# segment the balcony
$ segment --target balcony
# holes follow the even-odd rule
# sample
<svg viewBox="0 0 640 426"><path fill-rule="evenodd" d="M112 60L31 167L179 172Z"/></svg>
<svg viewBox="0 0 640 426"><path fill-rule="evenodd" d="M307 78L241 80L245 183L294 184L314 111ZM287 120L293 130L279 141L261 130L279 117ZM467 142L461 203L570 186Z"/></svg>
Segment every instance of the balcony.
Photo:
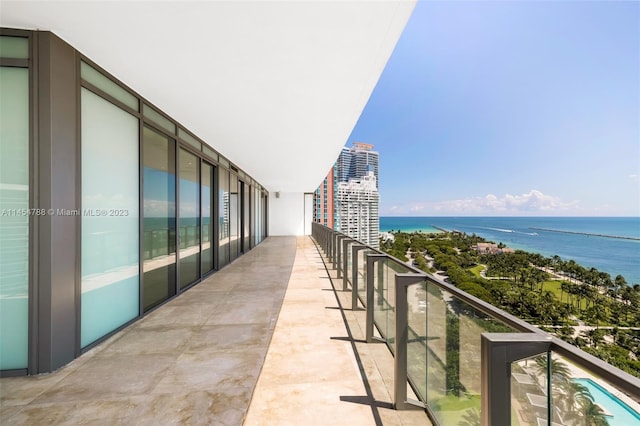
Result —
<svg viewBox="0 0 640 426"><path fill-rule="evenodd" d="M321 254L310 237L269 237L260 245L196 286L152 312L54 373L43 375L0 379L1 424L74 424L107 422L111 424L323 424L333 419L345 424L430 424L424 411L394 411L389 391L393 380L393 359L384 345L364 343L364 311L350 312L350 293L340 291L334 270L325 268Z"/></svg>
<svg viewBox="0 0 640 426"><path fill-rule="evenodd" d="M52 374L1 379L2 424L73 424L106 420L113 423L268 424L425 424L465 424L573 425L586 415L568 397L571 382L588 388L598 404L603 394L625 411L633 425L640 389L638 380L533 327L407 265L316 224L313 237L271 237L235 262ZM604 415L621 415L602 406Z"/></svg>

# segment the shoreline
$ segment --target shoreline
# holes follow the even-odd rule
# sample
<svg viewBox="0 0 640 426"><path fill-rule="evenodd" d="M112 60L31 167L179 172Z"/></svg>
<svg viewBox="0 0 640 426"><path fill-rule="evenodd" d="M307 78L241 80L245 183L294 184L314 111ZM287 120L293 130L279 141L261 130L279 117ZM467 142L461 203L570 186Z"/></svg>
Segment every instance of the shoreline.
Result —
<svg viewBox="0 0 640 426"><path fill-rule="evenodd" d="M430 234L435 234L443 232L456 232L456 230L449 230L434 225L430 225L429 228L407 229L393 229L384 231L380 229L380 234L384 233L393 234L398 232L409 233L409 234L415 232ZM523 246L520 244L506 244L507 247L510 247L514 249L530 253L536 253L549 258L552 258L553 256L532 248ZM562 233L583 235L604 236L604 235L583 233L570 231L561 231L535 227L528 228L531 229ZM616 237L619 239L640 241L640 238L630 237ZM628 286L633 287L637 282L630 280L626 282ZM585 266L577 262L575 262L584 268ZM482 237L487 241L489 241L489 239ZM568 279L566 276L561 279ZM608 236L610 237L617 238L612 236ZM622 273L621 275L626 278Z"/></svg>

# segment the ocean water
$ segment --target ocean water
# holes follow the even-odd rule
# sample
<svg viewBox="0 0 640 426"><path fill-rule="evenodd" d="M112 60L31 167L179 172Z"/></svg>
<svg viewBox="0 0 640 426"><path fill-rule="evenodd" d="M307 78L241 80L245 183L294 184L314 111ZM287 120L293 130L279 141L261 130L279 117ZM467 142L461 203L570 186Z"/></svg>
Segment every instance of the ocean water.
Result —
<svg viewBox="0 0 640 426"><path fill-rule="evenodd" d="M427 232L437 231L436 227L448 230L457 230L470 234L475 234L496 243L502 242L509 247L537 253L550 257L557 255L564 260L573 260L586 268L593 268L609 273L613 279L619 274L623 276L629 285L640 284L640 217L380 217L380 231L398 230L408 232L421 230ZM564 232L584 233L589 235L569 233ZM625 237L613 238L605 236ZM566 231L554 232L548 230Z"/></svg>

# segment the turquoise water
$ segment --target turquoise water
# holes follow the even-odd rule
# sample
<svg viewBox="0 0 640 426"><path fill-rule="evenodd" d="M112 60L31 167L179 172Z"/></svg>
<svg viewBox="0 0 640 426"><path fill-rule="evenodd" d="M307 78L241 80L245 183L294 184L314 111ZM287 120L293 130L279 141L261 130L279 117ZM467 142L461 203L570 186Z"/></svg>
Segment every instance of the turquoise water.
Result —
<svg viewBox="0 0 640 426"><path fill-rule="evenodd" d="M399 230L409 232L419 230L436 231L433 226L449 230L458 230L470 234L474 233L490 241L501 242L512 248L539 253L548 257L558 255L564 260L572 259L585 268L593 268L609 273L613 279L617 275L622 275L630 285L640 284L640 217L595 218L578 217L429 217L380 217L380 231ZM564 231L625 237L631 239L611 238L594 235L582 235L554 232L531 228L541 228Z"/></svg>
<svg viewBox="0 0 640 426"><path fill-rule="evenodd" d="M595 402L605 408L612 416L608 416L607 420L610 426L636 426L640 425L640 414L635 411L625 403L621 401L597 383L590 379L583 378L579 379L574 379L574 381L587 387Z"/></svg>

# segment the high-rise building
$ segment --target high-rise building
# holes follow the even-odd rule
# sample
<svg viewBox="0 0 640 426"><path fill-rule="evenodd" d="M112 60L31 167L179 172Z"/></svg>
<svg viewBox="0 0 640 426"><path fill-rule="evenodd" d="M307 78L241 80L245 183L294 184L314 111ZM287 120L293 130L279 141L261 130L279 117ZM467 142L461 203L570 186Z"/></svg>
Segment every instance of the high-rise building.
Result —
<svg viewBox="0 0 640 426"><path fill-rule="evenodd" d="M338 182L337 175L339 169L336 162L323 181L314 193L314 213L313 220L332 229L337 229L337 219L335 197Z"/></svg>
<svg viewBox="0 0 640 426"><path fill-rule="evenodd" d="M350 175L349 177L359 179L367 175L370 170L376 178L376 185L379 180L378 165L379 153L373 150L373 146L374 145L360 142L355 142L351 148L352 154L352 159Z"/></svg>
<svg viewBox="0 0 640 426"><path fill-rule="evenodd" d="M322 224L336 230L342 229L340 222L344 216L339 213L337 206L337 186L341 183L348 183L351 179L359 180L365 178L370 171L375 178L375 184L377 189L378 175L378 161L379 153L373 150L373 145L361 142L354 142L352 148L344 147L334 165L329 172L314 194L314 221Z"/></svg>
<svg viewBox="0 0 640 426"><path fill-rule="evenodd" d="M342 182L338 183L336 200L338 216L338 223L337 230L363 243L375 248L379 248L379 195L377 187L376 178L372 170L360 179L351 179L347 182Z"/></svg>
<svg viewBox="0 0 640 426"><path fill-rule="evenodd" d="M368 171L372 171L377 181L379 181L378 166L379 153L373 150L374 145L361 142L354 142L352 148L343 148L337 161L338 173L338 182L348 182L351 178L359 179L365 176Z"/></svg>

